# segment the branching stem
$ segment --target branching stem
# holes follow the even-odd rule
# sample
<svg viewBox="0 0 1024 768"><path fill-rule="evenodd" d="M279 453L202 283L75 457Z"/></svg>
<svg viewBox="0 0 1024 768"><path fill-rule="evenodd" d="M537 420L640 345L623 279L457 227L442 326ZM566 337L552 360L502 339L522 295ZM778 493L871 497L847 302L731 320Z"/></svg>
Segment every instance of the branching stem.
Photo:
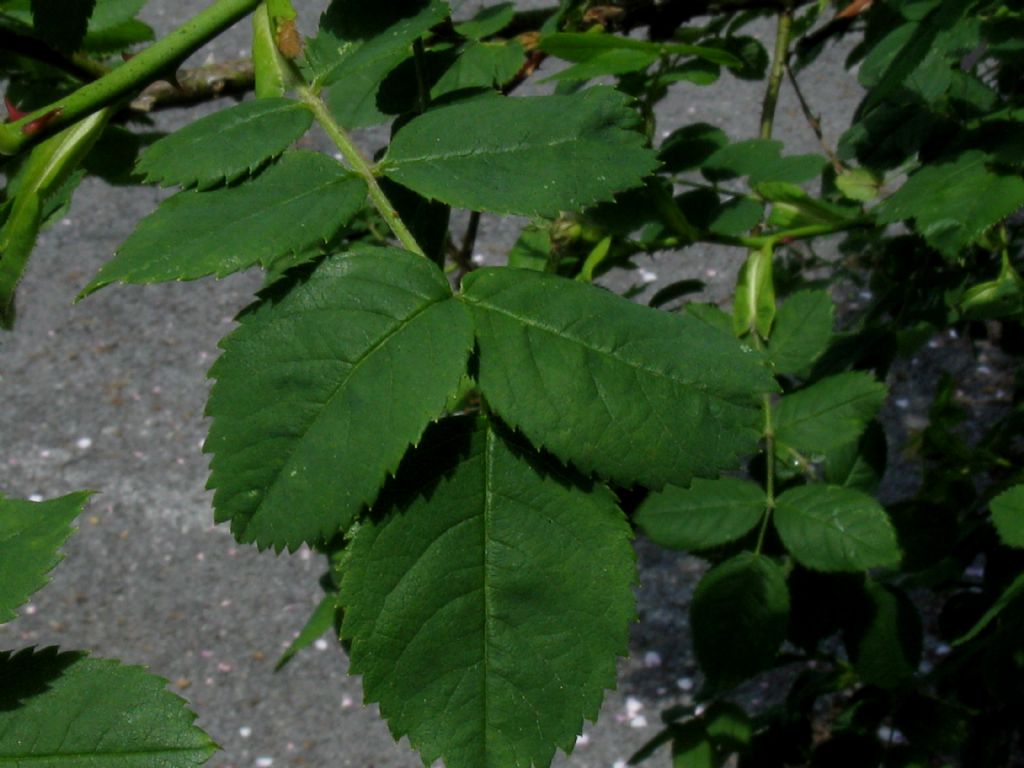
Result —
<svg viewBox="0 0 1024 768"><path fill-rule="evenodd" d="M312 90L309 86L302 86L298 90L302 99L312 110L317 121L335 144L350 168L366 182L371 201L378 212L388 225L405 249L422 256L426 255L395 209L379 184L370 161L366 158L341 126L336 122L324 103Z"/></svg>
<svg viewBox="0 0 1024 768"><path fill-rule="evenodd" d="M99 79L82 87L65 97L29 114L14 122L0 125L0 154L15 154L47 135L109 105L114 104L175 68L192 52L249 13L259 4L259 0L218 0L173 32ZM37 131L28 126L39 126Z"/></svg>

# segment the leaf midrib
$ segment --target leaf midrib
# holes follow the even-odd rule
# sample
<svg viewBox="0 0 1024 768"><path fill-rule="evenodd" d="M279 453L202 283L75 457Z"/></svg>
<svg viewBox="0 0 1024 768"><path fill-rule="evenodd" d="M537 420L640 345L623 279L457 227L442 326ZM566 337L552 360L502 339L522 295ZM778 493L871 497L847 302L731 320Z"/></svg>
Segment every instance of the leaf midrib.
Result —
<svg viewBox="0 0 1024 768"><path fill-rule="evenodd" d="M388 332L384 334L367 349L365 353L353 360L348 370L324 401L322 406L316 415L304 430L302 436L294 441L287 453L287 458L268 484L264 486L260 504L253 510L246 521L245 527L248 528L259 513L269 495L291 466L298 448L304 441L309 433L329 409L331 403L347 385L355 374L368 359L408 327L420 316L433 307L451 299L446 296L428 302L400 321Z"/></svg>
<svg viewBox="0 0 1024 768"><path fill-rule="evenodd" d="M512 319L524 326L544 332L562 340L571 342L623 365L671 383L689 388L708 398L714 398L739 405L750 405L744 400L734 400L719 393L712 394L706 386L690 380L675 377L666 372L620 356L613 351L596 345L566 332L540 322L534 318L520 315L466 294L460 294L457 298L485 309Z"/></svg>

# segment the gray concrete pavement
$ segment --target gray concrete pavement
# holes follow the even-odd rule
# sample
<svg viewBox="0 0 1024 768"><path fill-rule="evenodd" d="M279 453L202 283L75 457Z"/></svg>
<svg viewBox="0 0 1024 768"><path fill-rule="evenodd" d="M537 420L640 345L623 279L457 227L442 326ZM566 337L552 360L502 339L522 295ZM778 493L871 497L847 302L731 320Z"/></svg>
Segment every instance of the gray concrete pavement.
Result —
<svg viewBox="0 0 1024 768"><path fill-rule="evenodd" d="M236 545L225 529L212 526L206 460L199 450L207 425L202 416L208 385L205 375L236 312L249 302L261 279L254 273L187 284L108 288L73 307L70 300L164 193L148 188L115 188L87 179L65 218L43 235L19 294L20 320L16 333L0 335L0 488L10 495L50 497L84 487L98 490L49 585L14 623L0 627L0 648L56 644L149 666L191 702L203 727L224 747L210 766L305 766L412 767L420 762L405 744L394 744L374 708L362 708L359 680L346 677L344 655L333 641L308 650L276 676L272 664L316 603L322 563L307 552L278 557ZM592 768L617 766L658 729L658 711L689 696L696 669L688 641L685 609L701 565L641 545L640 621L634 630L631 659L622 663L618 690L609 694L599 724L588 726L576 752L557 765ZM735 81L705 90L683 84L658 111L664 131L698 119L720 125L733 137L753 136L760 103L760 88ZM660 284L686 275L706 280L714 297L728 292L742 253L694 249L642 261ZM825 65L806 76L807 94L823 113L826 135L834 140L856 102L856 80L842 69L842 52L829 52ZM794 151L816 151L817 145L787 87L780 104L779 133ZM143 16L164 34L206 3L151 0ZM515 236L516 225L485 216L478 251L497 262ZM248 52L248 27L239 25L193 59L234 57ZM165 131L195 118L197 111L159 113L155 125ZM770 41L771 24L757 28Z"/></svg>

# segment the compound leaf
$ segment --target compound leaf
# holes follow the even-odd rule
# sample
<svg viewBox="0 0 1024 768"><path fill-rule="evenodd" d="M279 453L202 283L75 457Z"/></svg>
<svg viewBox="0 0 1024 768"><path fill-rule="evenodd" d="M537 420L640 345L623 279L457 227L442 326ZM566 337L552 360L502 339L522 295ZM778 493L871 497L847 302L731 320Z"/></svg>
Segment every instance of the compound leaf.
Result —
<svg viewBox="0 0 1024 768"><path fill-rule="evenodd" d="M44 586L48 581L47 573L63 559L58 551L74 530L70 525L82 510L89 496L90 492L78 492L44 502L36 502L7 498L0 494L0 624L15 618L15 609L26 602L31 594Z"/></svg>
<svg viewBox="0 0 1024 768"><path fill-rule="evenodd" d="M1006 546L1024 548L1024 485L1016 485L995 497L990 504L992 519L1000 538Z"/></svg>
<svg viewBox="0 0 1024 768"><path fill-rule="evenodd" d="M627 105L627 97L611 88L591 88L578 94L521 98L486 98L439 107L413 119L396 134L380 167L386 176L426 196L466 209L530 215L554 215L563 210L574 211L599 201L611 199L612 193L638 185L656 166L654 153L643 146L643 136L630 128L636 117Z"/></svg>
<svg viewBox="0 0 1024 768"><path fill-rule="evenodd" d="M203 192L188 190L172 196L144 221L82 291L80 298L114 282L142 284L176 280L189 280L211 275L222 277L258 264L268 268L276 259L320 246L337 234L360 208L366 196L366 184L325 154L301 151L289 153L262 174L238 186Z"/></svg>
<svg viewBox="0 0 1024 768"><path fill-rule="evenodd" d="M963 248L982 235L987 228L1013 213L1024 204L1024 177L990 170L987 166L988 156L980 150L969 150L953 160L925 165L915 172L899 190L877 207L878 221L883 224L913 219L915 229L934 248L948 258L956 258Z"/></svg>
<svg viewBox="0 0 1024 768"><path fill-rule="evenodd" d="M195 186L206 188L233 181L252 172L268 160L281 154L308 130L313 120L312 112L303 104L286 98L265 98L242 103L200 119L153 144L141 157L136 169L149 181L167 185Z"/></svg>
<svg viewBox="0 0 1024 768"><path fill-rule="evenodd" d="M407 735L428 766L441 757L448 768L528 768L549 764L557 747L569 753L585 719L596 719L604 689L615 684L615 656L626 654L628 624L634 616L635 564L629 527L609 491L575 476L528 448L512 444L492 426L459 416L432 428L397 476L398 489L375 507L381 517L362 525L352 540L340 592L345 614L341 636L351 640L351 671L362 676L367 702L377 701L396 738ZM423 490L423 478L430 478L430 490Z"/></svg>
<svg viewBox="0 0 1024 768"><path fill-rule="evenodd" d="M774 413L775 430L778 443L808 454L817 454L845 445L856 440L866 425L876 414L886 397L886 387L870 374L862 372L848 372L825 378L806 388L781 398Z"/></svg>
<svg viewBox="0 0 1024 768"><path fill-rule="evenodd" d="M690 610L695 652L711 688L724 688L735 684L771 666L779 647L786 637L789 614L789 594L784 575L780 567L767 557L749 552L744 552L708 570L695 590Z"/></svg>
<svg viewBox="0 0 1024 768"><path fill-rule="evenodd" d="M363 506L372 502L388 474L394 472L409 445L416 442L458 386L472 345L472 327L465 308L453 300L445 276L429 261L399 249L366 247L326 259L303 281L279 283L240 317L240 327L222 341L223 353L209 373L216 380L206 411L214 419L204 450L213 454L209 487L216 489L214 504L217 522L229 521L238 540L280 550L322 540L347 527Z"/></svg>
<svg viewBox="0 0 1024 768"><path fill-rule="evenodd" d="M636 522L651 539L662 546L686 550L708 549L740 538L755 526L765 511L766 499L761 487L750 481L732 478L722 478L711 480L696 478L689 489L670 485L648 497L636 512Z"/></svg>
<svg viewBox="0 0 1024 768"><path fill-rule="evenodd" d="M182 768L204 764L216 750L216 745L193 722L195 718L182 699L166 690L166 681L138 667L123 665L115 661L87 658L83 653L60 653L55 647L39 651L0 652L0 738L0 766L117 766L121 768Z"/></svg>
<svg viewBox="0 0 1024 768"><path fill-rule="evenodd" d="M826 290L805 290L791 294L777 311L768 346L768 356L776 371L781 374L798 374L808 369L811 365L827 348L832 337L835 307Z"/></svg>
<svg viewBox="0 0 1024 768"><path fill-rule="evenodd" d="M873 497L855 489L823 484L811 484L787 490L777 498L773 519L777 531L785 546L800 563L809 568L828 572L857 571L898 564L901 554L894 529L884 509Z"/></svg>
<svg viewBox="0 0 1024 768"><path fill-rule="evenodd" d="M479 385L490 407L534 442L581 469L629 486L637 482L657 489L667 483L686 485L693 475L708 475L737 464L740 456L755 451L758 434L758 395L775 387L758 354L743 348L736 340L691 317L652 310L590 285L528 270L493 268L474 271L464 279L464 299L474 313L479 351Z"/></svg>

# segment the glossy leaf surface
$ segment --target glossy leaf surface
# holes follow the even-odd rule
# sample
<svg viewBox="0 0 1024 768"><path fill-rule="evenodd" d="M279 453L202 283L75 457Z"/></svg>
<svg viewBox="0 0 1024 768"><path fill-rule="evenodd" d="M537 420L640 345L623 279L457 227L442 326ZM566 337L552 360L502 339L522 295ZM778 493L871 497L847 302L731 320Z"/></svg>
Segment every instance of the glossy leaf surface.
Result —
<svg viewBox="0 0 1024 768"><path fill-rule="evenodd" d="M949 258L954 258L989 227L1024 205L1024 178L989 169L987 156L980 150L972 150L946 162L929 164L915 172L900 189L878 207L878 221L883 224L913 219L915 230L921 234L931 246Z"/></svg>
<svg viewBox="0 0 1024 768"><path fill-rule="evenodd" d="M48 581L48 573L62 558L58 551L74 530L70 524L81 512L90 494L85 491L42 502L33 502L0 496L0 624L15 618L15 609L25 603L31 594L44 586Z"/></svg>
<svg viewBox="0 0 1024 768"><path fill-rule="evenodd" d="M110 261L105 264L82 292L84 296L114 282L142 284L215 276L220 277L257 265L269 268L276 259L321 246L341 229L365 202L366 184L326 155L308 152L286 153L280 161L255 178L240 185L206 192L186 191L167 199L155 212L143 220Z"/></svg>
<svg viewBox="0 0 1024 768"><path fill-rule="evenodd" d="M193 722L195 717L183 700L166 690L167 681L138 668L112 661L87 658L83 653L60 653L55 647L39 651L0 652L0 749L0 765L13 767L78 768L85 766L116 766L120 768L182 768L204 764L216 750L216 745Z"/></svg>
<svg viewBox="0 0 1024 768"><path fill-rule="evenodd" d="M886 396L886 387L865 372L849 372L825 378L802 390L785 396L780 400L774 414L774 422L779 443L802 452L815 453L845 445L857 439L866 425L876 414Z"/></svg>
<svg viewBox="0 0 1024 768"><path fill-rule="evenodd" d="M304 104L285 98L264 98L242 103L200 119L153 144L141 157L136 169L149 181L165 185L196 186L206 188L233 181L252 172L268 160L279 155L307 131L314 116Z"/></svg>
<svg viewBox="0 0 1024 768"><path fill-rule="evenodd" d="M807 369L826 349L832 337L835 307L827 292L818 290L806 290L795 293L787 298L777 312L768 346L768 355L776 371L782 374L797 374Z"/></svg>
<svg viewBox="0 0 1024 768"><path fill-rule="evenodd" d="M354 537L340 590L345 616L341 635L351 640L351 670L362 675L367 702L377 701L396 738L407 735L427 765L440 758L448 768L524 768L549 764L557 748L570 752L586 718L596 718L604 689L615 684L615 656L626 653L628 624L634 614L632 588L635 572L629 527L608 490L575 477L529 448L512 445L494 429L463 416L433 427L397 477L397 488L377 505L378 518L362 525Z"/></svg>
<svg viewBox="0 0 1024 768"><path fill-rule="evenodd" d="M650 495L636 512L636 523L651 539L662 546L687 550L697 550L711 548L740 538L755 526L765 511L766 499L761 487L749 481L732 478L709 480L695 478L689 488L670 486Z"/></svg>
<svg viewBox="0 0 1024 768"><path fill-rule="evenodd" d="M811 483L785 491L777 498L773 521L785 546L799 562L809 568L824 571L859 571L898 564L901 554L893 527L885 511L873 497L855 489Z"/></svg>
<svg viewBox="0 0 1024 768"><path fill-rule="evenodd" d="M214 419L204 450L213 454L209 487L216 489L214 503L217 522L229 521L238 540L280 550L319 541L347 528L363 506L372 502L385 480L458 386L473 342L470 320L465 308L451 299L451 291L442 273L432 263L403 250L365 247L325 259L306 279L285 280L268 290L263 299L242 314L239 327L222 342L223 353L209 373L216 380L206 411Z"/></svg>
<svg viewBox="0 0 1024 768"><path fill-rule="evenodd" d="M474 314L480 356L478 381L490 407L534 442L584 471L630 485L638 482L657 489L669 482L684 486L695 475L707 475L737 465L740 456L754 452L758 435L757 395L775 386L757 354L743 349L734 339L695 319L645 308L590 285L532 271L503 268L478 270L465 278L463 298Z"/></svg>
<svg viewBox="0 0 1024 768"><path fill-rule="evenodd" d="M466 209L533 215L557 214L561 210L571 211L611 197L614 192L639 185L641 178L656 167L654 153L644 147L642 135L629 128L636 122L623 94L607 88L593 88L576 95L477 99L433 109L409 122L396 134L380 167L386 176L426 196Z"/></svg>

